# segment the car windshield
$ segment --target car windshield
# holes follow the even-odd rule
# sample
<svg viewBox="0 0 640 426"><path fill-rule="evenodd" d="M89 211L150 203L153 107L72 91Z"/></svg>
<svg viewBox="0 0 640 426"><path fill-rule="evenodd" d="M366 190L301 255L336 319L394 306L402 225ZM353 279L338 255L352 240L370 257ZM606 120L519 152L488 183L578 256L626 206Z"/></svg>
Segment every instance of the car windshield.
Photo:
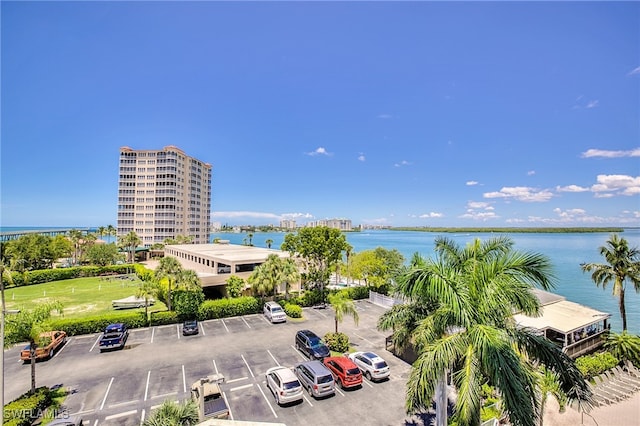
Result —
<svg viewBox="0 0 640 426"><path fill-rule="evenodd" d="M103 336L106 338L116 338L120 336L120 333L116 332L117 333L108 333Z"/></svg>
<svg viewBox="0 0 640 426"><path fill-rule="evenodd" d="M297 380L293 381L284 383L284 389L287 390L293 389L301 386L299 381Z"/></svg>
<svg viewBox="0 0 640 426"><path fill-rule="evenodd" d="M185 322L184 325L185 327L192 328L196 327L196 322L194 321L188 321L190 322Z"/></svg>
<svg viewBox="0 0 640 426"><path fill-rule="evenodd" d="M319 338L310 338L310 346L314 348L321 347L319 346L324 346L322 342Z"/></svg>
<svg viewBox="0 0 640 426"><path fill-rule="evenodd" d="M352 368L347 370L347 375L356 375L360 374L360 372L359 368Z"/></svg>
<svg viewBox="0 0 640 426"><path fill-rule="evenodd" d="M333 376L331 375L325 375L327 376L322 376L318 378L318 383L321 384L325 383L329 383L333 380Z"/></svg>
<svg viewBox="0 0 640 426"><path fill-rule="evenodd" d="M385 361L381 361L379 362L374 363L374 367L377 369L387 368L387 363Z"/></svg>
<svg viewBox="0 0 640 426"><path fill-rule="evenodd" d="M282 310L283 309L279 306L275 306L272 308L272 312L281 312Z"/></svg>

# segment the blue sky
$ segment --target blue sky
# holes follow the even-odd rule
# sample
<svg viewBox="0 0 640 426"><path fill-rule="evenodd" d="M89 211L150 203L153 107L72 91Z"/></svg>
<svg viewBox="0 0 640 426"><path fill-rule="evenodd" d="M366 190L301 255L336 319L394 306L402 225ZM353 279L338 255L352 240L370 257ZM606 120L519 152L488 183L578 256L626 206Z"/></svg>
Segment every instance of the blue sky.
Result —
<svg viewBox="0 0 640 426"><path fill-rule="evenodd" d="M276 224L284 217L301 223L324 218L349 218L356 224L431 226L640 226L640 2L13 2L1 1L1 226L102 226L116 223L119 148L157 149L170 144L213 166L212 221L231 224Z"/></svg>

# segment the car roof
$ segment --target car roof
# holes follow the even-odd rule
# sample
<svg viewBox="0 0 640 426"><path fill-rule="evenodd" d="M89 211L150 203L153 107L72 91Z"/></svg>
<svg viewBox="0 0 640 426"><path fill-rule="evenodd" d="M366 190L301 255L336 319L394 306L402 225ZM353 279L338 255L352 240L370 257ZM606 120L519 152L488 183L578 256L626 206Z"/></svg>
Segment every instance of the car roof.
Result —
<svg viewBox="0 0 640 426"><path fill-rule="evenodd" d="M357 367L351 359L347 357L343 356L332 356L334 357L329 357L325 358L324 362L332 361L336 362L336 363L341 365L343 367L348 368Z"/></svg>
<svg viewBox="0 0 640 426"><path fill-rule="evenodd" d="M267 370L266 374L276 373L281 379L283 382L287 382L297 380L297 377L292 370L286 367L281 366L277 367L274 367Z"/></svg>
<svg viewBox="0 0 640 426"><path fill-rule="evenodd" d="M306 361L299 364L300 365L304 365L308 367L311 370L316 373L321 373L328 372L328 371L327 367L318 360L309 360L311 361Z"/></svg>
<svg viewBox="0 0 640 426"><path fill-rule="evenodd" d="M383 361L383 359L379 356L376 354L372 352L358 352L355 354L358 354L367 358L373 361Z"/></svg>
<svg viewBox="0 0 640 426"><path fill-rule="evenodd" d="M106 328L106 330L119 330L123 328L124 326L124 324L122 323L115 323L113 324L109 324Z"/></svg>
<svg viewBox="0 0 640 426"><path fill-rule="evenodd" d="M302 330L298 331L298 333L304 335L308 337L318 337L318 338L320 337L313 332L309 330L305 329L306 330Z"/></svg>

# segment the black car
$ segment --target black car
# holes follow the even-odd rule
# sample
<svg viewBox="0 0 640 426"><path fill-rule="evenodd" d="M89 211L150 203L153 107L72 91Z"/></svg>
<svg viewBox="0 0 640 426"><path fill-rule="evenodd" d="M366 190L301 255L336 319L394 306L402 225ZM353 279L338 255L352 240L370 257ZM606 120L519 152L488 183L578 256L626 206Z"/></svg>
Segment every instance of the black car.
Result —
<svg viewBox="0 0 640 426"><path fill-rule="evenodd" d="M183 328L182 333L184 336L191 335L196 335L199 333L199 329L198 322L195 320L188 320L183 323Z"/></svg>
<svg viewBox="0 0 640 426"><path fill-rule="evenodd" d="M99 345L100 353L107 350L118 349L122 349L124 348L129 335L129 331L126 325L122 323L115 323L107 326L104 331L99 341Z"/></svg>
<svg viewBox="0 0 640 426"><path fill-rule="evenodd" d="M308 358L313 359L321 360L330 355L330 351L326 344L316 334L309 330L301 330L296 333L295 342L296 348L306 355Z"/></svg>

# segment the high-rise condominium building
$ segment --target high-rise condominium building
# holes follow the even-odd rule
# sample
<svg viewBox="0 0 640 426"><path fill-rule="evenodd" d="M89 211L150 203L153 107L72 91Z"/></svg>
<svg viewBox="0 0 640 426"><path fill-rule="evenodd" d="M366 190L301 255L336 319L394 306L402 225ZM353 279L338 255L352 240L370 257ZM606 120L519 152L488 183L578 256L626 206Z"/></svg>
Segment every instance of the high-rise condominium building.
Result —
<svg viewBox="0 0 640 426"><path fill-rule="evenodd" d="M134 150L128 147L120 147L117 232L118 238L134 231L147 247L181 235L192 237L194 243L208 243L211 202L211 165L186 155L183 151L174 146L167 146L160 150Z"/></svg>

